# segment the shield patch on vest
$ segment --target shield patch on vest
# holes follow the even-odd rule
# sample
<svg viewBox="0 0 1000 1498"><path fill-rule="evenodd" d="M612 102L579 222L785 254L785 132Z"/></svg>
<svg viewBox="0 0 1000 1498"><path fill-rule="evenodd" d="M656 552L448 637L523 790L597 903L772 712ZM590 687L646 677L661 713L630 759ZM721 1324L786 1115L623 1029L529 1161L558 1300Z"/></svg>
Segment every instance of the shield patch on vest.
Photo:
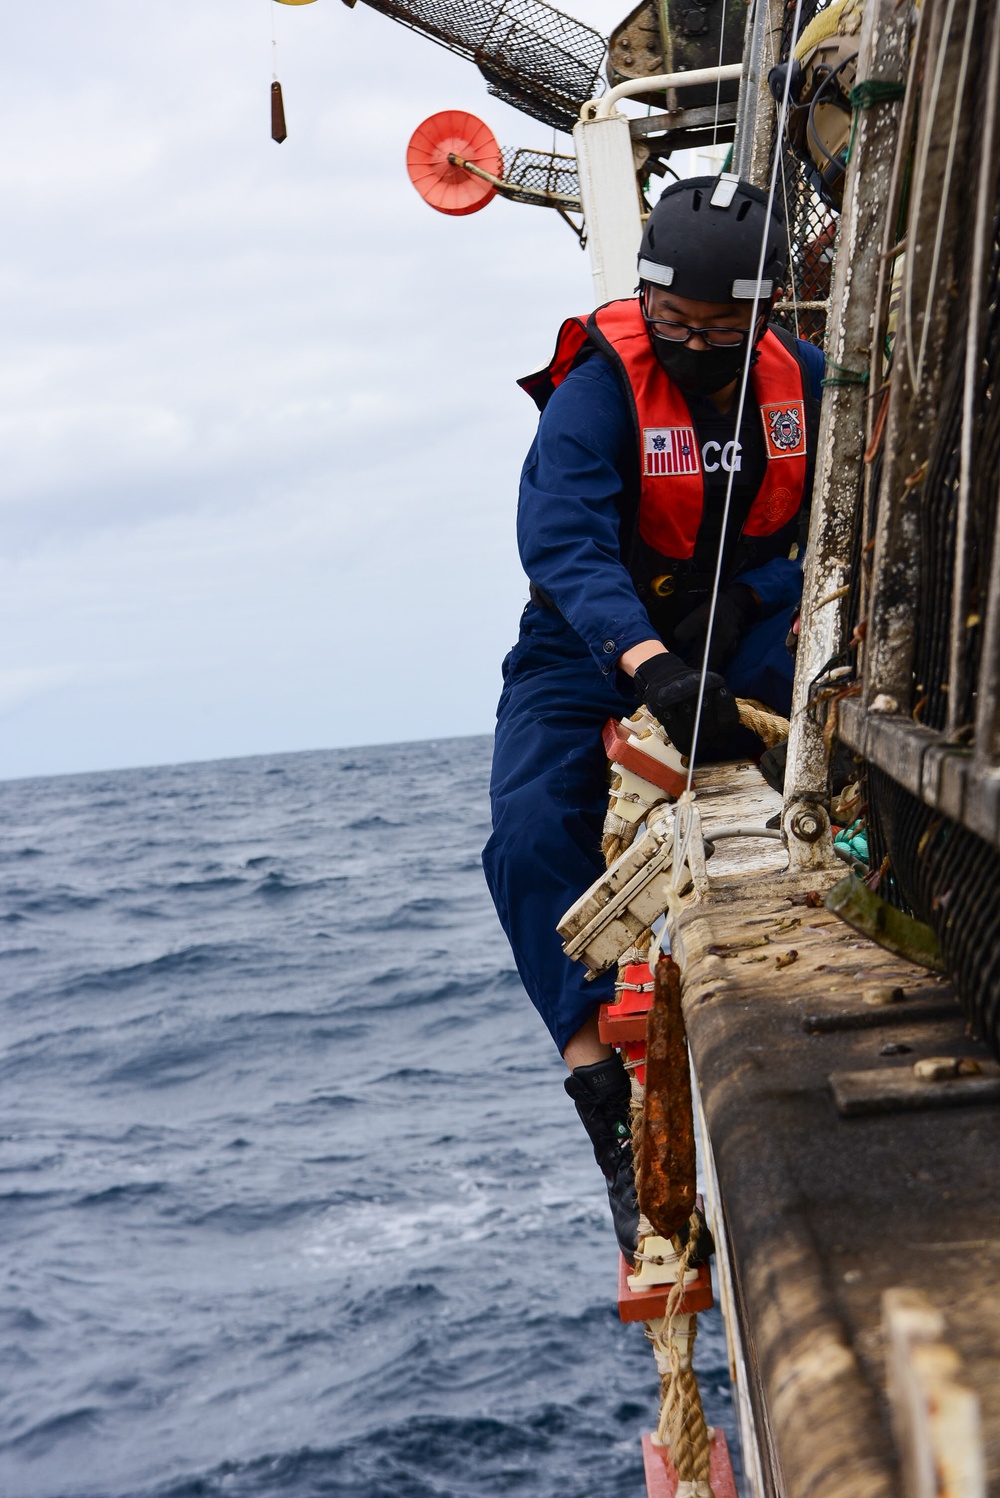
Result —
<svg viewBox="0 0 1000 1498"><path fill-rule="evenodd" d="M689 474L697 474L700 470L698 451L693 427L674 427L670 428L643 428L644 475L648 476Z"/></svg>
<svg viewBox="0 0 1000 1498"><path fill-rule="evenodd" d="M769 458L799 457L806 454L806 438L804 405L800 402L763 404L760 408Z"/></svg>

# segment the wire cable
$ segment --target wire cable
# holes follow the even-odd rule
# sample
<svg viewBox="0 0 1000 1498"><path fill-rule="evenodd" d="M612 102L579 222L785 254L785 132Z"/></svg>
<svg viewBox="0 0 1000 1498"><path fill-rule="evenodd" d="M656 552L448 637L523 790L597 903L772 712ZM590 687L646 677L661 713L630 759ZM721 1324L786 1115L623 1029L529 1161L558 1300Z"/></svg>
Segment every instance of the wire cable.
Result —
<svg viewBox="0 0 1000 1498"><path fill-rule="evenodd" d="M780 167L782 188L788 271L789 275L792 309L796 339L800 338L801 334L799 318L798 291L796 286L795 247L792 240L791 219L789 207L787 176L783 161ZM773 32L768 28L767 33L767 44L770 61L769 72L777 63ZM783 155L784 147L780 137L776 142L776 153Z"/></svg>
<svg viewBox="0 0 1000 1498"><path fill-rule="evenodd" d="M729 470L708 616L704 654L699 677L699 684L684 800L690 805L693 778L708 668L709 652L720 586L736 467L734 463ZM781 153L780 146L787 118L790 94L791 68L786 73L776 128L779 147L774 153L766 213L763 224L755 290L750 323L751 331L756 327L760 303L760 285L763 275L766 254L768 228L773 210ZM734 439L738 441L745 407L753 354L753 342L748 338L736 412ZM685 865L690 843L693 819L687 816L680 856L674 855L672 867L672 882L679 882L681 870ZM801 16L802 0L796 0L791 33L792 38L797 37Z"/></svg>
<svg viewBox="0 0 1000 1498"><path fill-rule="evenodd" d="M712 144L714 149L717 145L717 141L721 103L721 90L722 82L720 76L716 81L716 89ZM727 0L722 0L720 7L721 16L720 21L718 60L718 66L721 70L723 62Z"/></svg>
<svg viewBox="0 0 1000 1498"><path fill-rule="evenodd" d="M792 294L792 317L795 322L795 338L801 340L802 333L798 319L798 290L795 285L795 247L792 243L792 217L789 212L789 187L783 161L781 164L781 202L784 208L784 247L789 257L789 281ZM769 59L768 76L777 61L774 52L774 33L769 26L766 35L766 45ZM783 143L779 137L775 142L774 149L778 156L783 156L784 150ZM771 102L778 106L773 98Z"/></svg>

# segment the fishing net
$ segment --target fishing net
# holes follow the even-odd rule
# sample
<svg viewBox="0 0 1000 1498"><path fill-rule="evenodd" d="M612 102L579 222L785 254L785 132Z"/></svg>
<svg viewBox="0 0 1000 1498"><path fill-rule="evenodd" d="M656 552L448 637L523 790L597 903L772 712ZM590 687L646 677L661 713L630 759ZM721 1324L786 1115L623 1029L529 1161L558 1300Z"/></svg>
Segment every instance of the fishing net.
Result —
<svg viewBox="0 0 1000 1498"><path fill-rule="evenodd" d="M599 93L599 75L605 52L605 39L597 32L539 0L406 0L365 0L371 7L476 63L486 82L490 93L548 125L570 132L583 102Z"/></svg>
<svg viewBox="0 0 1000 1498"><path fill-rule="evenodd" d="M789 233L790 262L786 304L774 319L802 338L822 346L826 328L826 309L809 304L825 303L830 295L836 240L837 216L823 202L810 185L805 165L793 154L786 140L779 141L772 141L770 166L773 167L774 151L781 150L775 203L785 215ZM792 34L794 7L786 9L779 61L788 61L797 38ZM798 34L828 5L830 0L803 0Z"/></svg>

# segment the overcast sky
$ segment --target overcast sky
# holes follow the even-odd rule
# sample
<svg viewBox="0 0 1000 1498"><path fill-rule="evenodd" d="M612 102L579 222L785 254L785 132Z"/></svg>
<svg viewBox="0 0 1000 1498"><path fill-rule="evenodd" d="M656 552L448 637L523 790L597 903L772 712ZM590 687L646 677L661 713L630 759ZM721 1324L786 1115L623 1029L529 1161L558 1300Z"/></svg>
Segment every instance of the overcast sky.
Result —
<svg viewBox="0 0 1000 1498"><path fill-rule="evenodd" d="M0 777L490 731L504 651L511 645L526 592L513 541L517 475L534 427L534 409L513 380L547 360L561 318L592 303L588 261L555 214L496 201L470 218L449 219L425 207L408 182L403 157L413 127L438 108L468 108L489 122L503 145L551 146L552 132L492 99L475 69L364 6L325 0L294 8L264 0L52 1L7 14L0 110L3 485L0 539ZM280 148L269 139L272 11L290 135ZM590 0L573 11L607 31L623 12Z"/></svg>

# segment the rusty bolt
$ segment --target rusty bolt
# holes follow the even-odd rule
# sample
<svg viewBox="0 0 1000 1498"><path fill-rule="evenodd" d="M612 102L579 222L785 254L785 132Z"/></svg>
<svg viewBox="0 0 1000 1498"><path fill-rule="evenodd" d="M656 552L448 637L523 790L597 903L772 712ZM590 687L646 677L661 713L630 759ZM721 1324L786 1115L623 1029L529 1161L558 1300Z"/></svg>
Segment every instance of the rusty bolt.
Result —
<svg viewBox="0 0 1000 1498"><path fill-rule="evenodd" d="M807 843L815 843L823 834L823 822L817 811L807 808L799 811L794 815L791 824L792 833L798 839Z"/></svg>

